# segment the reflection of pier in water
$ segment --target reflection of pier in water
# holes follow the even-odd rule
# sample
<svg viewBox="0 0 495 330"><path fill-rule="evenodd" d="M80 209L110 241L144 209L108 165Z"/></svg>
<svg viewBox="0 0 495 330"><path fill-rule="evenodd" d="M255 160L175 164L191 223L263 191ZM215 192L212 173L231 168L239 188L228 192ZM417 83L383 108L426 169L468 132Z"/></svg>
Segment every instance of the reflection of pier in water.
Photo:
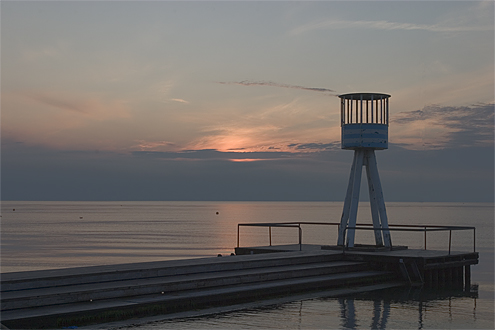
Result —
<svg viewBox="0 0 495 330"><path fill-rule="evenodd" d="M340 307L341 327L347 329L355 329L359 327L366 327L368 324L359 324L359 310L356 306L355 302L359 300L373 300L373 307L369 329L386 329L392 303L396 302L413 303L417 303L418 307L418 329L423 329L423 321L426 313L430 307L440 300L449 300L449 314L452 318L452 298L466 297L470 297L474 299L473 311L475 315L476 309L477 288L474 284L471 291L457 290L441 290L423 289L412 287L398 288L391 290L384 290L381 292L371 292L361 293L352 297L338 298Z"/></svg>

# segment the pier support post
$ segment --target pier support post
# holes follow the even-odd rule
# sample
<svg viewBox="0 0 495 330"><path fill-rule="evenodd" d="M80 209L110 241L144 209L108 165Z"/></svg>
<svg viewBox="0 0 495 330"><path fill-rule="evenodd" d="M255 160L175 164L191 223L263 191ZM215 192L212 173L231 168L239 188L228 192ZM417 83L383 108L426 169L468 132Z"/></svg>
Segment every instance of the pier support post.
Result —
<svg viewBox="0 0 495 330"><path fill-rule="evenodd" d="M439 271L439 287L443 288L447 286L446 280L446 269L442 268L440 268Z"/></svg>
<svg viewBox="0 0 495 330"><path fill-rule="evenodd" d="M465 265L464 268L464 290L466 291L470 291L471 282L471 278L470 265Z"/></svg>
<svg viewBox="0 0 495 330"><path fill-rule="evenodd" d="M430 270L425 270L425 285L429 287L432 287L432 282L433 280L432 275L432 271Z"/></svg>
<svg viewBox="0 0 495 330"><path fill-rule="evenodd" d="M458 278L458 283L457 287L462 289L464 284L464 276L463 272L464 270L462 266L461 266L457 268Z"/></svg>

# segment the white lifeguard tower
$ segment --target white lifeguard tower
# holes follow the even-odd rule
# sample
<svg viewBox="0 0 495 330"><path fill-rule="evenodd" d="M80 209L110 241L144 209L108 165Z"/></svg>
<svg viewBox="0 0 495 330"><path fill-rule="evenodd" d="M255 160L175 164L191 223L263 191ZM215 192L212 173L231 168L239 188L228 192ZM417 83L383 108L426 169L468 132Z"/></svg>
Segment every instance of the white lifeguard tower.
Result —
<svg viewBox="0 0 495 330"><path fill-rule="evenodd" d="M375 155L375 150L383 150L388 148L389 102L390 95L379 93L350 93L339 95L341 106L342 149L354 150L354 156L340 225L337 245L341 246L354 247L355 229L348 229L346 234L346 227L355 227L356 225L362 170L365 165L367 175L371 210L376 246L392 247L391 238L388 230L388 220ZM343 242L346 235L347 241Z"/></svg>

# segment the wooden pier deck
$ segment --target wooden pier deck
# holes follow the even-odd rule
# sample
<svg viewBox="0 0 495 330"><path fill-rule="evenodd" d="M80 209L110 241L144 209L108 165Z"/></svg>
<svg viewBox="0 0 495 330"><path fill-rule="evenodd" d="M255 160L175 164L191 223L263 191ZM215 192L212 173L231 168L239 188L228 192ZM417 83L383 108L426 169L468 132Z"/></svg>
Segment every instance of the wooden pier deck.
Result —
<svg viewBox="0 0 495 330"><path fill-rule="evenodd" d="M342 254L343 260L367 262L372 269L391 270L395 272L399 277L413 285L424 285L430 287L441 287L446 286L463 287L469 290L471 279L470 265L478 264L479 256L479 252L448 251L438 250L410 249L401 246L391 250L383 248L365 247L359 247L343 250L342 247L335 246L304 244L293 244L291 245L283 245L256 247L237 247L235 250L237 255L249 254L281 252L298 251L314 251L319 249L338 252Z"/></svg>
<svg viewBox="0 0 495 330"><path fill-rule="evenodd" d="M2 324L11 329L46 328L57 328L109 322L124 319L160 315L224 305L231 305L321 290L335 290L334 295L343 295L350 292L366 291L404 285L391 271L369 269L368 263L360 261L346 261L342 259L342 252L312 249L303 251L231 256L183 260L35 271L2 274L1 282L2 298Z"/></svg>
<svg viewBox="0 0 495 330"><path fill-rule="evenodd" d="M102 323L138 317L169 314L184 311L240 304L296 294L324 291L326 296L337 296L398 286L415 285L440 285L465 286L470 282L469 266L478 262L478 253L451 252L414 250L378 251L343 251L334 247L306 244L276 246L237 248L235 256L152 262L10 273L3 273L1 279L1 323L11 329L29 329L58 328Z"/></svg>

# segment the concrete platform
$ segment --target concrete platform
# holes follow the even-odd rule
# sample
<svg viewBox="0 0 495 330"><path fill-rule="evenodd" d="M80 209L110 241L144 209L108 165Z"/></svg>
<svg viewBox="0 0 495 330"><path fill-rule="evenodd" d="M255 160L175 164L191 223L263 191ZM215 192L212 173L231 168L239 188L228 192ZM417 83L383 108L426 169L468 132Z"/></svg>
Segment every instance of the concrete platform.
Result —
<svg viewBox="0 0 495 330"><path fill-rule="evenodd" d="M449 286L470 286L470 265L478 263L478 253L406 249L387 251L382 249L368 250L344 250L340 248L307 244L289 245L236 248L236 256L127 264L9 273L2 274L1 283L2 303L2 323L11 329L28 328L41 329L104 323L132 318L159 317L195 310L215 309L220 306L239 306L258 301L276 299L315 292L325 292L329 296L393 286L406 285Z"/></svg>
<svg viewBox="0 0 495 330"><path fill-rule="evenodd" d="M371 269L367 262L343 260L342 252L311 249L300 251L291 251L283 253L273 253L155 262L11 273L2 274L2 323L11 329L26 328L59 328L65 326L81 326L85 324L94 324L130 318L169 314L183 311L238 304L313 291L350 289L354 291L382 283L404 285L402 280L397 281L396 274L390 271Z"/></svg>

